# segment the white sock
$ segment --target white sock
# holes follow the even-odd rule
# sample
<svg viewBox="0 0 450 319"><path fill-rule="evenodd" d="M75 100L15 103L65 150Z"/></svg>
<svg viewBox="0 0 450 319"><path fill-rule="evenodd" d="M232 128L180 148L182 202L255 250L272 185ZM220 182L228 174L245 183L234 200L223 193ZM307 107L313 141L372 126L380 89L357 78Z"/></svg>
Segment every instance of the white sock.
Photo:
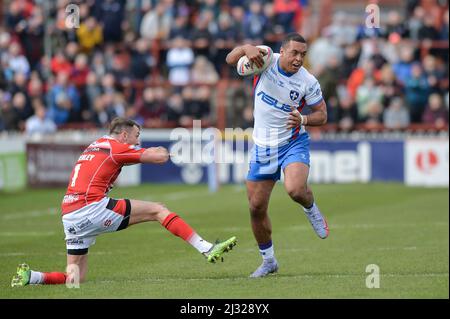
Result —
<svg viewBox="0 0 450 319"><path fill-rule="evenodd" d="M271 240L270 243L265 245L259 245L260 248L259 249L261 255L264 261L269 260L274 258L274 250ZM267 247L268 246L270 247Z"/></svg>
<svg viewBox="0 0 450 319"><path fill-rule="evenodd" d="M309 209L305 208L304 209L305 212L307 213L311 213L316 206L315 202L313 202L313 204Z"/></svg>
<svg viewBox="0 0 450 319"><path fill-rule="evenodd" d="M196 233L195 233L189 238L188 242L201 253L204 253L209 251L213 246L214 245L203 239Z"/></svg>
<svg viewBox="0 0 450 319"><path fill-rule="evenodd" d="M31 269L30 273L30 277L29 284L43 284L44 282L44 274L42 272L32 271Z"/></svg>

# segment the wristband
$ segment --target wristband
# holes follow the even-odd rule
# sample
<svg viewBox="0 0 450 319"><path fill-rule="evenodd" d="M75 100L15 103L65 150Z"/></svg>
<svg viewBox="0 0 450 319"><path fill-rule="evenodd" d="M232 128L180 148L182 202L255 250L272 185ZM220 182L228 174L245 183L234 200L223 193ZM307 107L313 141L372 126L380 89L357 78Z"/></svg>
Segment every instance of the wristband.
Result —
<svg viewBox="0 0 450 319"><path fill-rule="evenodd" d="M299 113L301 121L300 125L304 125L303 126L307 125L307 117L306 115L304 116L300 114Z"/></svg>

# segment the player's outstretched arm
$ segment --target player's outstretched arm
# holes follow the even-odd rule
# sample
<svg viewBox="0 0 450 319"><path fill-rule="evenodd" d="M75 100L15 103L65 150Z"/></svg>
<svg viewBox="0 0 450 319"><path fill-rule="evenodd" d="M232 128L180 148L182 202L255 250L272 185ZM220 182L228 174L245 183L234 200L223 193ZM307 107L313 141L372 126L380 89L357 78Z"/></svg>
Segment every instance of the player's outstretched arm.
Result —
<svg viewBox="0 0 450 319"><path fill-rule="evenodd" d="M264 61L261 52L265 52L263 50L255 46L248 44L244 45L235 47L227 56L226 59L227 64L232 65L236 65L240 58L245 55L248 57L251 62L255 63L258 67L262 67L264 65Z"/></svg>
<svg viewBox="0 0 450 319"><path fill-rule="evenodd" d="M168 161L169 157L169 153L167 149L163 147L150 147L145 150L142 154L140 159L141 163L145 163L162 164Z"/></svg>

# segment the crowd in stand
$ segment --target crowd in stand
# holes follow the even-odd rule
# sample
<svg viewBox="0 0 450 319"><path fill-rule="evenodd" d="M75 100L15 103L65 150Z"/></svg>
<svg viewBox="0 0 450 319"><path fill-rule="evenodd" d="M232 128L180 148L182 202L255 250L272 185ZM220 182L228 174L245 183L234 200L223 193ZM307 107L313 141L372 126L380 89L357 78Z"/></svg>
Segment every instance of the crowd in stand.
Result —
<svg viewBox="0 0 450 319"><path fill-rule="evenodd" d="M250 0L246 1L192 0L104 0L70 1L77 5L75 11L67 11L69 1L10 0L5 2L0 24L0 131L49 132L68 127L105 127L114 116L126 116L149 128L190 126L195 118L214 125L217 100L217 83L222 80L241 81L233 70L225 64L225 56L234 46L245 42L270 45L277 52L284 33L301 30L305 24L303 12L312 4L305 0ZM320 35L309 40L309 52L305 66L319 79L328 108L329 122L344 131L351 131L361 123L368 127L380 125L389 129L403 129L414 123L428 123L440 130L448 126L448 45L437 46L433 44L448 41L448 3L444 1L408 1L404 8L389 12L380 19L380 28L367 28L363 18L356 22L345 12L336 12L330 25L322 29ZM244 95L241 126L252 126L251 85L242 85L231 97ZM232 97L227 106L234 107Z"/></svg>

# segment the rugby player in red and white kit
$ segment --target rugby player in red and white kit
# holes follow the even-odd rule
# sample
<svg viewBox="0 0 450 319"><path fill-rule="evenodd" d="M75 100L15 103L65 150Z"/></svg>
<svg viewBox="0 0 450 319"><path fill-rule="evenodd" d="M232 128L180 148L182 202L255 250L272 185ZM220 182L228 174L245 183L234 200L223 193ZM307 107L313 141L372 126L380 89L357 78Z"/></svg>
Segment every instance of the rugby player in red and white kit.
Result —
<svg viewBox="0 0 450 319"><path fill-rule="evenodd" d="M110 134L99 139L89 145L80 156L73 169L70 178L68 187L62 203L62 220L64 228L67 251L67 272L42 272L30 270L28 264L20 264L12 280L11 286L24 286L30 284L60 284L78 282L82 282L86 279L88 254L89 247L95 243L96 236L103 233L119 231L135 224L148 221L158 221L170 232L186 241L204 255L209 262L214 262L219 259L236 244L236 238L232 237L224 242L213 244L203 239L180 217L166 208L163 204L136 200L110 198L107 194L111 189L123 166L141 163L163 164L169 160L168 150L162 147L140 148L139 144L140 126L132 120L121 118L116 118L111 123Z"/></svg>

